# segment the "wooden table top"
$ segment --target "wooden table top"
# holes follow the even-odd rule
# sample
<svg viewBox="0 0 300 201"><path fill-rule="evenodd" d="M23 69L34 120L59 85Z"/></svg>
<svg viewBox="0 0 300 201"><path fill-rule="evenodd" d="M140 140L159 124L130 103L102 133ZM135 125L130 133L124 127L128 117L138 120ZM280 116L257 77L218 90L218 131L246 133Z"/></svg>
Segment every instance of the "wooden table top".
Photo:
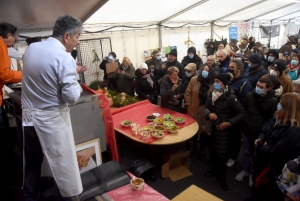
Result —
<svg viewBox="0 0 300 201"><path fill-rule="evenodd" d="M172 133L166 136L151 143L148 143L139 139L135 137L134 137L132 133L128 133L123 130L119 129L115 127L115 130L124 135L135 141L146 144L153 145L167 145L174 144L178 143L183 142L191 138L198 132L199 126L197 122L195 122L191 124L180 129L179 130L177 133L172 134Z"/></svg>
<svg viewBox="0 0 300 201"><path fill-rule="evenodd" d="M191 185L191 186L182 192L170 201L193 201L197 200L206 201L222 201L222 200L209 193L198 187L194 185Z"/></svg>

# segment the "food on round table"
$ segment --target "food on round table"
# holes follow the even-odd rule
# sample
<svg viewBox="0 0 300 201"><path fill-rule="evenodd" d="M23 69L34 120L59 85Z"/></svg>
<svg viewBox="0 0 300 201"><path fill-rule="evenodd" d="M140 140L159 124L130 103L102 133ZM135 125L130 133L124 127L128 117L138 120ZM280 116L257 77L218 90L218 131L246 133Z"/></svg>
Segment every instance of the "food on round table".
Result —
<svg viewBox="0 0 300 201"><path fill-rule="evenodd" d="M176 133L179 129L179 127L177 126L169 126L168 125L167 130L172 133Z"/></svg>
<svg viewBox="0 0 300 201"><path fill-rule="evenodd" d="M163 125L168 126L174 126L175 124L175 122L171 121L165 121L164 120Z"/></svg>
<svg viewBox="0 0 300 201"><path fill-rule="evenodd" d="M169 114L164 114L163 117L164 120L171 120L175 117Z"/></svg>
<svg viewBox="0 0 300 201"><path fill-rule="evenodd" d="M167 128L166 127L165 125L156 125L154 128L154 130L163 131Z"/></svg>
<svg viewBox="0 0 300 201"><path fill-rule="evenodd" d="M146 117L148 121L152 121L157 118L156 117L155 115L154 115L150 115Z"/></svg>
<svg viewBox="0 0 300 201"><path fill-rule="evenodd" d="M182 117L177 117L173 119L175 120L174 121L177 123L185 123L186 119Z"/></svg>
<svg viewBox="0 0 300 201"><path fill-rule="evenodd" d="M151 135L155 138L162 138L164 135L164 131L160 131L154 130L155 131L151 131Z"/></svg>
<svg viewBox="0 0 300 201"><path fill-rule="evenodd" d="M127 127L131 126L132 122L133 121L127 120L123 120L121 123L122 126Z"/></svg>
<svg viewBox="0 0 300 201"><path fill-rule="evenodd" d="M149 126L151 126L155 127L157 124L158 123L152 122L148 123Z"/></svg>
<svg viewBox="0 0 300 201"><path fill-rule="evenodd" d="M158 124L163 124L163 121L165 121L161 118L158 118L154 119L154 122Z"/></svg>
<svg viewBox="0 0 300 201"><path fill-rule="evenodd" d="M144 128L143 126L141 130L144 131L153 131L154 129L154 127L150 126L144 126Z"/></svg>
<svg viewBox="0 0 300 201"><path fill-rule="evenodd" d="M131 183L131 188L134 190L138 190L136 191L143 190L144 188L144 179L140 178L134 178L136 179L132 179L130 183Z"/></svg>

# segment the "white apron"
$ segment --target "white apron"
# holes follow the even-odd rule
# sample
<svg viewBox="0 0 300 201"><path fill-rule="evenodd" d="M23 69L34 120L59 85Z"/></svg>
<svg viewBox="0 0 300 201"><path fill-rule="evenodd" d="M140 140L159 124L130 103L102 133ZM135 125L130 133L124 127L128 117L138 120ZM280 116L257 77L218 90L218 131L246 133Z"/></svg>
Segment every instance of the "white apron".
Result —
<svg viewBox="0 0 300 201"><path fill-rule="evenodd" d="M70 117L69 108L65 106L65 108L48 111L28 108L23 108L23 122L24 120L24 115L27 114L32 116L32 121L41 145L43 153L47 160L51 171L59 189L62 197L72 197L81 194L82 190L83 190L81 180L77 159L73 134Z"/></svg>

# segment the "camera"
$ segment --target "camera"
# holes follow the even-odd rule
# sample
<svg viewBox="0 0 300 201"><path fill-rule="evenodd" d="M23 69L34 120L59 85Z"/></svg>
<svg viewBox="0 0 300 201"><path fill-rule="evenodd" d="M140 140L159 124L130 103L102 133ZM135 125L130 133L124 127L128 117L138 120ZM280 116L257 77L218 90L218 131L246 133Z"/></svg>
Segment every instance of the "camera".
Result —
<svg viewBox="0 0 300 201"><path fill-rule="evenodd" d="M124 70L123 66L120 66L119 68L122 72Z"/></svg>

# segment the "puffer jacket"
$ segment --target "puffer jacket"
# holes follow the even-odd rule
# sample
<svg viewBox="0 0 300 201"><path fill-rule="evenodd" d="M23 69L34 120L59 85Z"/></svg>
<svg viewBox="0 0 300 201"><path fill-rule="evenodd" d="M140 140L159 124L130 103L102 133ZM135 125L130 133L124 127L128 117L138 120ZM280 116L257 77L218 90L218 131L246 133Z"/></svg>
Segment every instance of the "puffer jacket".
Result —
<svg viewBox="0 0 300 201"><path fill-rule="evenodd" d="M244 133L248 135L257 136L265 124L273 117L275 112L277 109L277 104L278 102L273 90L269 91L266 95L262 97L260 96L253 90L252 92L248 93L248 94L245 99L244 103L244 107L246 111L246 114L241 127Z"/></svg>
<svg viewBox="0 0 300 201"><path fill-rule="evenodd" d="M252 88L247 78L248 74L249 75L248 71L245 71L243 75L242 75L237 78L233 78L228 84L229 87L232 88L239 102L243 105L245 97L246 97L248 93L252 91Z"/></svg>
<svg viewBox="0 0 300 201"><path fill-rule="evenodd" d="M297 127L296 124L291 126L290 121L285 124L278 124L276 118L272 118L261 130L258 138L267 143L267 145L258 147L258 149L263 152L269 155L270 159L270 170L271 174L275 177L281 174L281 172L284 166L288 161L298 157L300 154L300 128Z"/></svg>
<svg viewBox="0 0 300 201"><path fill-rule="evenodd" d="M232 89L228 87L220 97L213 104L212 99L212 92L210 95L204 110L204 115L206 119L209 119L208 115L211 113L215 113L217 116L217 120L212 122L212 133L210 137L211 141L210 148L220 154L225 154L229 152L231 135L236 129L236 127L240 121L241 122L245 115L245 111L243 107L237 99ZM217 130L216 126L220 125L223 122L230 122L231 126L222 131Z"/></svg>
<svg viewBox="0 0 300 201"><path fill-rule="evenodd" d="M181 64L184 66L182 67L186 67L189 63L193 63L196 64L196 70L198 70L203 66L203 62L201 58L196 54L196 49L195 47L191 47L188 49L188 53L190 49L193 49L195 53L194 52L194 56L191 60L189 57L189 55L185 56L182 61Z"/></svg>
<svg viewBox="0 0 300 201"><path fill-rule="evenodd" d="M168 76L169 75L167 75L162 78L162 81L160 85L161 106L162 107L175 111L180 112L181 108L181 104L184 97L184 87L182 79L179 78L178 83L177 82L178 87L172 93L172 88L174 84L172 82ZM180 95L179 103L176 105L170 104L169 101L174 95L175 93L179 93Z"/></svg>
<svg viewBox="0 0 300 201"><path fill-rule="evenodd" d="M263 66L261 62L259 65L255 67L249 68L249 73L248 80L250 84L253 89L255 88L258 80L263 76L269 73L268 72Z"/></svg>
<svg viewBox="0 0 300 201"><path fill-rule="evenodd" d="M117 85L117 91L119 92L123 92L129 95L133 96L134 94L134 89L132 85L133 81L135 77L135 68L131 65L126 68L125 73L124 75L118 74L118 70L120 69L117 69L113 76L113 79L116 79Z"/></svg>

